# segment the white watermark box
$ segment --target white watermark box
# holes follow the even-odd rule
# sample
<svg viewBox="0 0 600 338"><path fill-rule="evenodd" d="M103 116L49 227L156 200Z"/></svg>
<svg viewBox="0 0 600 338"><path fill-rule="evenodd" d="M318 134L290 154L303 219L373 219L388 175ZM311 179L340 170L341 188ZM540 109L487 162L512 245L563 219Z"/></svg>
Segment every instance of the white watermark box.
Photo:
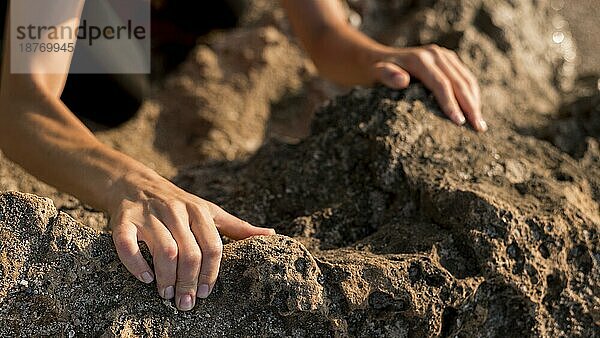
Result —
<svg viewBox="0 0 600 338"><path fill-rule="evenodd" d="M11 2L10 17L10 41L11 73L50 73L109 74L150 74L151 56L150 29L151 19L150 15L151 7L149 0L20 0Z"/></svg>

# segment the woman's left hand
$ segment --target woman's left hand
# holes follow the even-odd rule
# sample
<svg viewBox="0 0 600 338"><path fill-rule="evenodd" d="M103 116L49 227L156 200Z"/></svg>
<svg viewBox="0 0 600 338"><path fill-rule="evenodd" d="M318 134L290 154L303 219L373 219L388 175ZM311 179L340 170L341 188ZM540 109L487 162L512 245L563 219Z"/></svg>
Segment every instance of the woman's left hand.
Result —
<svg viewBox="0 0 600 338"><path fill-rule="evenodd" d="M422 47L390 49L381 60L372 65L373 79L391 88L402 89L409 85L410 77L413 76L422 81L426 87L432 91L444 113L456 124L461 125L467 121L478 131L487 131L487 125L482 116L481 111L480 90L476 79L461 61L455 52L436 45L427 45Z"/></svg>

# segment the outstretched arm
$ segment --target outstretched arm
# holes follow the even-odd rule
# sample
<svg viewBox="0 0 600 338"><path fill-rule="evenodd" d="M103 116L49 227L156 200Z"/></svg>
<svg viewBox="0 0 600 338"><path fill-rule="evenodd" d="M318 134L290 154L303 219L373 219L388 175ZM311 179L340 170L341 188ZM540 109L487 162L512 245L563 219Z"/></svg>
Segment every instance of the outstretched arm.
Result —
<svg viewBox="0 0 600 338"><path fill-rule="evenodd" d="M176 306L183 311L194 307L196 297L206 297L211 292L218 274L222 248L219 232L236 239L257 235L274 234L273 230L255 227L229 214L215 204L183 191L141 163L100 143L60 100L71 58L70 53L57 53L51 56L44 53L29 55L30 74L10 74L10 45L6 42L0 88L0 146L6 155L42 180L76 196L86 202L109 213L114 242L121 261L134 276L147 284L156 279L159 294L164 298L176 298ZM84 0L41 1L35 11L47 15L56 9L57 1L64 3L60 9L61 25L77 26ZM154 271L141 255L137 241L144 241L149 247L154 263ZM50 70L63 69L62 73L52 75ZM21 6L21 1L12 1L10 6Z"/></svg>
<svg viewBox="0 0 600 338"><path fill-rule="evenodd" d="M445 114L457 124L462 125L468 120L477 131L484 131L488 128L481 115L479 87L475 78L454 52L435 45L410 48L393 48L378 43L349 25L339 0L281 0L286 11L294 31L322 74L331 80L342 85L370 85L379 82L391 87L400 89L408 86L411 76L418 78L432 91Z"/></svg>

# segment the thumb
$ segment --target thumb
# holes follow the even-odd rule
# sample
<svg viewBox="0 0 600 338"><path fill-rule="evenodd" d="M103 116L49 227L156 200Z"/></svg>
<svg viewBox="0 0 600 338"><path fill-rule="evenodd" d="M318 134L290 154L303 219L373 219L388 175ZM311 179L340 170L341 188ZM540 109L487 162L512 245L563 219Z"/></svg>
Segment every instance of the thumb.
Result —
<svg viewBox="0 0 600 338"><path fill-rule="evenodd" d="M410 77L409 73L396 64L389 62L380 62L375 65L375 80L391 88L398 89L403 89L409 86L410 81Z"/></svg>
<svg viewBox="0 0 600 338"><path fill-rule="evenodd" d="M274 229L257 227L228 213L219 207L213 206L214 221L218 229L222 234L227 236L234 240L238 240L253 236L264 235L274 235L276 234Z"/></svg>

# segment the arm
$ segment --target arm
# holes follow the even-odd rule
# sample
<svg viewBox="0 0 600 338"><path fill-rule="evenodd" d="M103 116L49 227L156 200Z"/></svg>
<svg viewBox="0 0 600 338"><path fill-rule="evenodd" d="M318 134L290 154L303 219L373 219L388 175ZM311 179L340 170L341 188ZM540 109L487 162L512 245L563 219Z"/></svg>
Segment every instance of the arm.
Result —
<svg viewBox="0 0 600 338"><path fill-rule="evenodd" d="M392 48L378 43L352 27L348 24L342 7L339 0L281 0L294 31L322 74L338 84L345 85L370 85L380 82L390 87L399 89L408 87L411 75L422 81L434 94L445 114L457 124L462 125L468 120L477 131L485 131L487 126L481 115L479 87L475 78L459 59L456 53L435 45L412 48Z"/></svg>
<svg viewBox="0 0 600 338"><path fill-rule="evenodd" d="M57 53L49 57L45 55L30 56L31 74L10 74L10 50L6 42L0 88L0 146L7 156L41 179L109 213L114 242L121 261L134 276L147 284L156 279L159 295L168 299L175 297L178 309L189 310L194 306L196 297L207 297L217 278L221 256L222 245L218 230L235 239L256 235L274 234L273 230L254 227L229 214L214 204L183 191L139 162L102 144L73 114L59 99L68 74L45 74L48 67L62 66L67 70L72 57L66 53ZM69 14L68 25L77 25L83 4L83 0L74 5L74 1L65 1L72 6L62 6L61 15ZM140 253L138 241L143 241L148 245L154 261L154 272ZM37 12L46 14L57 4L53 2L40 2ZM10 6L20 6L20 1L13 1Z"/></svg>

